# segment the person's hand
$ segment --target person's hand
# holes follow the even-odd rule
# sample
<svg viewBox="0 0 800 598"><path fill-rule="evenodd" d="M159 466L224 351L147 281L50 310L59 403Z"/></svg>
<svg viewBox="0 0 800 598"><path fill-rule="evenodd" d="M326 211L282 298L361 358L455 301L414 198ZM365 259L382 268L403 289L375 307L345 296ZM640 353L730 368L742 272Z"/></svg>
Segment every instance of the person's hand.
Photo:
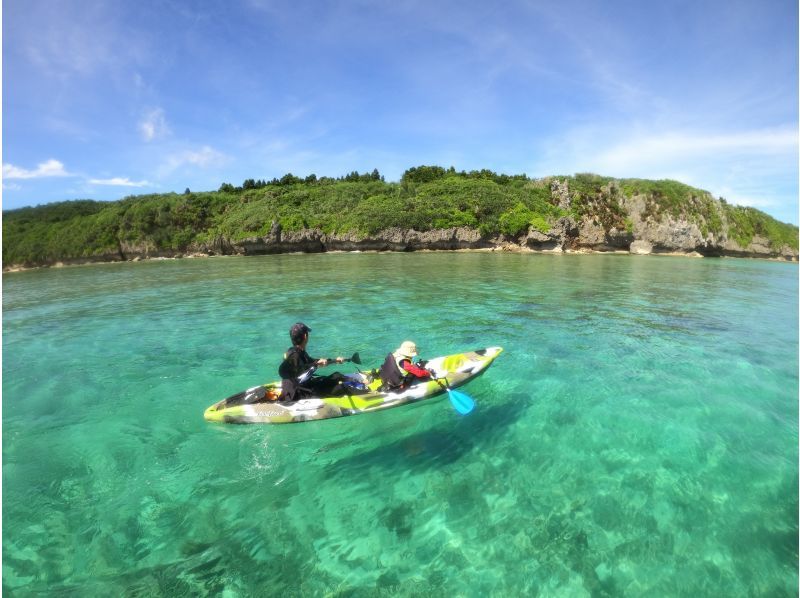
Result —
<svg viewBox="0 0 800 598"><path fill-rule="evenodd" d="M323 358L317 360L317 365L321 367L325 366L328 364L328 360Z"/></svg>
<svg viewBox="0 0 800 598"><path fill-rule="evenodd" d="M340 364L344 362L345 360L343 357L339 356L338 358L337 356L335 362Z"/></svg>

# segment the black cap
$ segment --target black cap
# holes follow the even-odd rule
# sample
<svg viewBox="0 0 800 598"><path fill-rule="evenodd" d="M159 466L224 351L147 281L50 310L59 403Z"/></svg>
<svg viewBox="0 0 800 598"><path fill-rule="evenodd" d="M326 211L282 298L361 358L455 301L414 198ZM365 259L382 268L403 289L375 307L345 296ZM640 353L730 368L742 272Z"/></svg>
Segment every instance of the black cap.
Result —
<svg viewBox="0 0 800 598"><path fill-rule="evenodd" d="M297 339L301 339L307 332L311 332L311 329L302 322L297 322L291 327L290 332L290 336L293 340L297 338Z"/></svg>

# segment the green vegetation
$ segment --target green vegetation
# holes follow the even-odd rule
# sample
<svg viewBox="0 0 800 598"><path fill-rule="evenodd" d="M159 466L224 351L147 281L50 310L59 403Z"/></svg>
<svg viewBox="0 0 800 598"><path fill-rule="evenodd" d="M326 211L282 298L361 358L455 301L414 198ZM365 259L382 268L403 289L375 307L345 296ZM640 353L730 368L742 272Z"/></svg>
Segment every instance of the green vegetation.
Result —
<svg viewBox="0 0 800 598"><path fill-rule="evenodd" d="M620 181L622 190L627 196L640 195L648 196L650 203L657 207L658 211L667 212L675 216L680 216L692 198L708 195L708 192L671 180L660 180L656 181L639 179L625 179Z"/></svg>
<svg viewBox="0 0 800 598"><path fill-rule="evenodd" d="M301 178L290 173L270 181L246 179L240 187L224 182L217 191L175 193L131 196L115 202L77 200L3 212L3 263L33 265L63 260L125 254L133 247L154 253L184 251L194 246L210 245L222 239L232 242L268 235L276 222L286 231L318 229L326 233L354 233L366 236L388 228L427 230L464 226L479 229L483 235L523 236L530 226L546 234L557 219L568 215L577 220L590 218L607 229L634 231L634 224L623 205L633 195L645 198L645 216L659 220L666 214L694 220L705 234L722 232L726 221L731 235L744 248L756 234L767 238L776 250L785 245L798 249L797 227L780 223L758 210L730 206L702 191L674 181L618 180L591 174L533 180L524 175L505 175L486 170L465 172L434 166L417 166L406 171L398 183L386 182L377 170L367 173L352 172L337 179L312 175ZM568 213L558 207L560 198L550 190L553 179L568 183L570 200Z"/></svg>
<svg viewBox="0 0 800 598"><path fill-rule="evenodd" d="M573 217L577 220L587 217L594 219L607 230L614 228L621 230L626 228L626 222L627 214L620 204L620 190L615 179L589 173L579 173L572 177L556 177L560 180L568 183L572 200L571 209Z"/></svg>
<svg viewBox="0 0 800 598"><path fill-rule="evenodd" d="M710 193L673 180L664 180L654 181L638 179L627 179L620 182L624 193L629 196L637 195L645 197L646 204L644 216L660 221L665 213L675 218L684 218L696 223L705 237L712 233L718 236L723 230L720 203L713 199Z"/></svg>
<svg viewBox="0 0 800 598"><path fill-rule="evenodd" d="M778 221L760 211L750 207L733 206L723 203L722 205L730 228L729 235L742 247L747 247L752 241L756 234L769 240L771 246L779 248L785 245L797 249L798 245L798 228Z"/></svg>

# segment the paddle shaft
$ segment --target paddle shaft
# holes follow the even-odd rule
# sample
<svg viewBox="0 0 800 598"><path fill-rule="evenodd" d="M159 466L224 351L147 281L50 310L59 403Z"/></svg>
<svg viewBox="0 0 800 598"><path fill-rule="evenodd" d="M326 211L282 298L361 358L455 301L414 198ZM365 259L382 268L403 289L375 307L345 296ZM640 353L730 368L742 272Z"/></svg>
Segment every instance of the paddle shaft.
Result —
<svg viewBox="0 0 800 598"><path fill-rule="evenodd" d="M358 351L352 355L352 358L343 358L341 363L352 362L357 364L361 364L361 360ZM336 362L336 358L325 357L325 360L330 363Z"/></svg>
<svg viewBox="0 0 800 598"><path fill-rule="evenodd" d="M315 363L312 367L297 377L298 381L307 379L308 376L313 374L319 367L324 367ZM357 364L361 364L361 360L358 351L352 355L352 358L344 358L341 363L350 362ZM328 363L327 365L336 362L336 358L324 358Z"/></svg>

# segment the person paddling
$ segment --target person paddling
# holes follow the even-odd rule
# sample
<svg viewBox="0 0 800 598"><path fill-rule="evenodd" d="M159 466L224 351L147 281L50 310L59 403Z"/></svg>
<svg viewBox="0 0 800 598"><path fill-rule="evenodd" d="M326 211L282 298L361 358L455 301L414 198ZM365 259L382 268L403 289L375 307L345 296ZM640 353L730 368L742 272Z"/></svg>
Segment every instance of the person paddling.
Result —
<svg viewBox="0 0 800 598"><path fill-rule="evenodd" d="M413 381L430 379L431 373L418 365L413 364L412 359L418 355L417 345L412 341L404 341L397 350L388 354L380 370L380 376L386 389L392 391L399 392L410 386Z"/></svg>
<svg viewBox="0 0 800 598"><path fill-rule="evenodd" d="M298 322L292 326L289 333L293 346L288 349L278 370L282 380L279 401L295 401L310 396L337 396L346 394L347 390L343 384L344 377L341 373L337 372L327 376L313 376L313 368L326 366L331 362L327 359L312 358L306 350L311 329L302 322ZM343 363L345 359L337 356L334 363Z"/></svg>

